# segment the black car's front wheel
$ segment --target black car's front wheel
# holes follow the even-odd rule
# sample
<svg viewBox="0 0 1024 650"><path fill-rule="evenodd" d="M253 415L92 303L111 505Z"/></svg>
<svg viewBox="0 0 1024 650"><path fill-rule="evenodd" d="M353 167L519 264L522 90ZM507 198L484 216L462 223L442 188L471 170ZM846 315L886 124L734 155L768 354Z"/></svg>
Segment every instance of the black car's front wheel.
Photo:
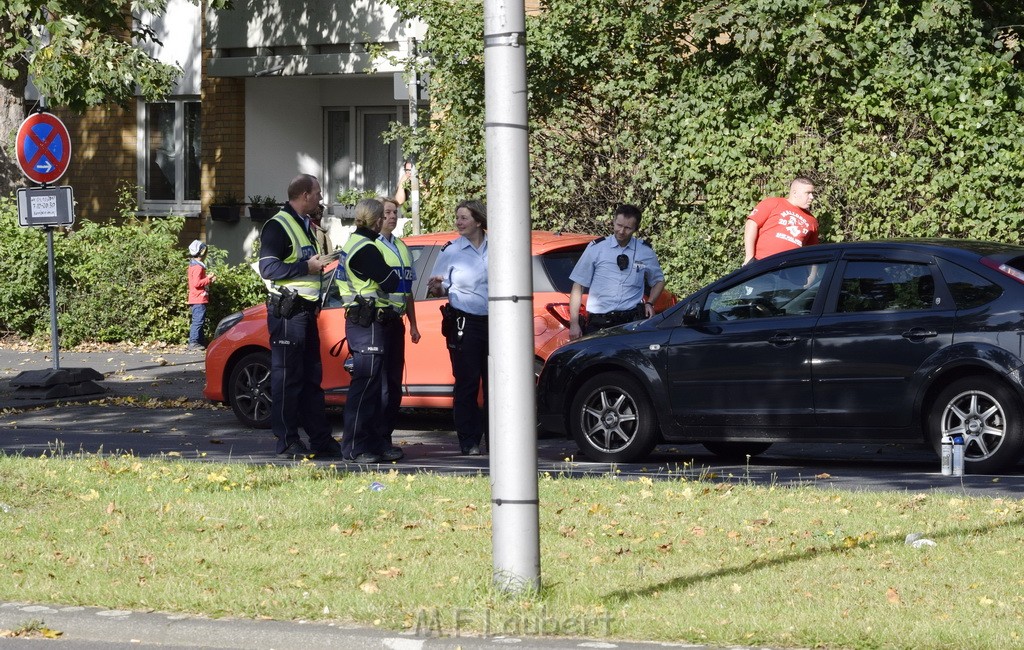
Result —
<svg viewBox="0 0 1024 650"><path fill-rule="evenodd" d="M634 462L647 456L657 443L657 429L654 410L649 398L638 381L623 373L611 372L598 375L584 383L573 399L569 424L572 435L583 454L594 460L604 462Z"/></svg>
<svg viewBox="0 0 1024 650"><path fill-rule="evenodd" d="M238 420L249 427L263 429L270 428L271 391L270 382L270 351L258 351L249 353L237 362L232 369L228 384L228 399Z"/></svg>
<svg viewBox="0 0 1024 650"><path fill-rule="evenodd" d="M974 473L989 473L1003 470L1017 463L1024 447L1024 416L1018 399L1005 384L993 378L978 376L957 380L944 389L932 404L929 414L929 434L934 447L938 452L943 435L960 436L964 439L964 463L966 471Z"/></svg>

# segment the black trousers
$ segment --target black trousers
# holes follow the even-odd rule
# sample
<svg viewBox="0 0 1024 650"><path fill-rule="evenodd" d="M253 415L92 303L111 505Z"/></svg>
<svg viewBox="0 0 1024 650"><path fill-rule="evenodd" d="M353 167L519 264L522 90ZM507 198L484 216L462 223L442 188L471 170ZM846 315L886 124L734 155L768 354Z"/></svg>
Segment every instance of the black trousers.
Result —
<svg viewBox="0 0 1024 650"><path fill-rule="evenodd" d="M346 335L350 351L353 356L353 371L347 394L343 418L344 426L342 441L342 453L345 458L352 458L363 453L381 454L385 449L381 433L385 338L384 325L375 321L364 327L346 319Z"/></svg>
<svg viewBox="0 0 1024 650"><path fill-rule="evenodd" d="M471 447L480 445L486 436L488 407L487 394L488 324L486 318L466 318L461 338L455 332L448 338L449 350L455 382L453 395L454 399L453 416L461 450L466 451ZM482 387L484 395L484 404L482 410L478 405L478 395Z"/></svg>
<svg viewBox="0 0 1024 650"><path fill-rule="evenodd" d="M399 318L384 326L385 345L384 346L382 398L381 433L386 449L392 445L392 435L396 425L402 398L402 388L404 369L405 343L405 335L406 331L403 320Z"/></svg>
<svg viewBox="0 0 1024 650"><path fill-rule="evenodd" d="M268 310L267 320L271 349L271 427L277 439L277 452L281 453L291 444L300 440L298 429L303 427L309 439L309 447L314 451L324 451L334 446L330 424L326 416L324 393L322 387L322 363L320 355L320 342L316 314L310 311L301 311L290 319L275 318Z"/></svg>

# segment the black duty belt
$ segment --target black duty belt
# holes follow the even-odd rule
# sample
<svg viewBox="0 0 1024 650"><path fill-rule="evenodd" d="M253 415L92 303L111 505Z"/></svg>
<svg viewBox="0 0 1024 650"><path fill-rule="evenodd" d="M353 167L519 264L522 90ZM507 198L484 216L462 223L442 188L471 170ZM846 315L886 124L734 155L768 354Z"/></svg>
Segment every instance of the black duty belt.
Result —
<svg viewBox="0 0 1024 650"><path fill-rule="evenodd" d="M641 304L634 308L626 310L621 310L604 313L590 313L589 318L591 322L598 326L604 327L631 322L635 320L641 319L647 314L643 304Z"/></svg>
<svg viewBox="0 0 1024 650"><path fill-rule="evenodd" d="M468 321L486 322L489 316L485 315L479 315L471 314L462 310L457 309L452 307L451 311L454 316L460 318L464 318Z"/></svg>

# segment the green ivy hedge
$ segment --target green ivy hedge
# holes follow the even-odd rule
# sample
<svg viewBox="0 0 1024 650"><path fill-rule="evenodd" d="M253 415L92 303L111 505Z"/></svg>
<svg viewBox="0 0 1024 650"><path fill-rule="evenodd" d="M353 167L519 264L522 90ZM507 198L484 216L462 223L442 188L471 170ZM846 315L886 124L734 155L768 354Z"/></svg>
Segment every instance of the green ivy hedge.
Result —
<svg viewBox="0 0 1024 650"><path fill-rule="evenodd" d="M737 0L713 3L699 0L542 0L540 11L526 18L532 211L535 227L607 233L611 208L618 202L633 202L646 209L642 232L659 252L671 290L684 294L742 263L742 232L746 215L763 196L785 194L793 176L808 175L820 185L816 212L825 242L915 235L1019 241L1024 225L1024 63L1021 35L1024 7L1018 0ZM485 196L482 1L395 0L407 15L422 17L430 27L418 64L431 72L431 104L416 134L397 126L395 130L418 155L425 182L423 221L429 228L449 227L459 198Z"/></svg>
<svg viewBox="0 0 1024 650"><path fill-rule="evenodd" d="M71 231L54 233L54 248L58 321L61 346L73 346L83 342L160 341L177 344L187 341L190 318L187 302L187 251L179 245L179 234L185 222L183 218L126 219L120 224L81 221ZM50 332L46 236L41 229L19 227L16 203L9 197L0 197L0 253L6 261L9 276L5 292L0 292L0 330L23 338L48 339ZM226 253L211 246L208 258L209 271L218 277L210 289L211 301L207 319L208 330L213 328L221 317L257 302L263 298L263 286L248 264L227 266Z"/></svg>

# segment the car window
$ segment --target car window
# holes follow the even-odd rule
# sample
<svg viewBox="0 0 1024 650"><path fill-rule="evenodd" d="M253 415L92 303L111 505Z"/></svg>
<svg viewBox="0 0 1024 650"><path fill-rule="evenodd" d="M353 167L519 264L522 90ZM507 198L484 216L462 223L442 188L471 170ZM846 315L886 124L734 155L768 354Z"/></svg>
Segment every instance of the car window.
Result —
<svg viewBox="0 0 1024 650"><path fill-rule="evenodd" d="M756 318L802 315L811 313L824 269L823 264L807 264L776 269L745 280L724 290L710 293L706 303L707 319L714 321L729 321Z"/></svg>
<svg viewBox="0 0 1024 650"><path fill-rule="evenodd" d="M329 273L324 273L321 277L321 296L323 297L322 304L322 309L334 309L342 306L339 289L335 280L335 268Z"/></svg>
<svg viewBox="0 0 1024 650"><path fill-rule="evenodd" d="M535 262L534 277L534 292L556 291L563 293L571 293L573 282L568 278L583 252L585 245L574 248L565 248L550 252L539 256L540 269L544 273L539 273Z"/></svg>
<svg viewBox="0 0 1024 650"><path fill-rule="evenodd" d="M1003 291L1002 287L957 264L940 259L939 267L949 289L957 308L961 309L977 307L988 303L1002 295Z"/></svg>
<svg viewBox="0 0 1024 650"><path fill-rule="evenodd" d="M852 261L845 266L836 311L841 313L879 311L902 311L928 309L934 305L935 285L931 270L927 264L884 261Z"/></svg>
<svg viewBox="0 0 1024 650"><path fill-rule="evenodd" d="M321 279L321 295L324 296L323 305L323 309L331 309L341 307L342 303L338 286L335 280L335 273L324 274ZM423 246L413 246L409 247L417 279L419 281L424 278L428 271L425 267L429 251L429 247Z"/></svg>
<svg viewBox="0 0 1024 650"><path fill-rule="evenodd" d="M429 253L433 247L420 245L421 246L409 246L410 253L413 261L413 266L416 277L416 283L414 286L414 298L421 299L425 297L426 278L431 269L426 267L430 257ZM422 285L423 291L419 291Z"/></svg>

